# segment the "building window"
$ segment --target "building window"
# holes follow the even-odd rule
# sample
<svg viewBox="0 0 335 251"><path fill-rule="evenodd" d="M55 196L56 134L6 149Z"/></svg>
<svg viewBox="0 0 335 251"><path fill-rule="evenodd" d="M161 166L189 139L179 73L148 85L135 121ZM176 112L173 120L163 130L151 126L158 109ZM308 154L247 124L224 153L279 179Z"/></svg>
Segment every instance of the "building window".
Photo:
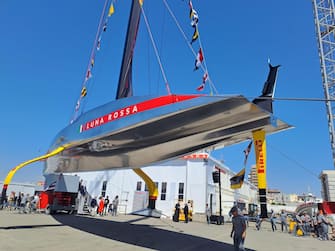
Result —
<svg viewBox="0 0 335 251"><path fill-rule="evenodd" d="M166 200L166 194L167 186L167 182L162 182L161 191L161 200Z"/></svg>
<svg viewBox="0 0 335 251"><path fill-rule="evenodd" d="M136 191L141 191L142 189L142 182L140 181L138 181L136 187Z"/></svg>
<svg viewBox="0 0 335 251"><path fill-rule="evenodd" d="M179 183L178 196L178 200L183 200L184 198L184 183Z"/></svg>
<svg viewBox="0 0 335 251"><path fill-rule="evenodd" d="M107 185L107 181L103 181L102 185L102 189L101 194L104 198L106 194Z"/></svg>

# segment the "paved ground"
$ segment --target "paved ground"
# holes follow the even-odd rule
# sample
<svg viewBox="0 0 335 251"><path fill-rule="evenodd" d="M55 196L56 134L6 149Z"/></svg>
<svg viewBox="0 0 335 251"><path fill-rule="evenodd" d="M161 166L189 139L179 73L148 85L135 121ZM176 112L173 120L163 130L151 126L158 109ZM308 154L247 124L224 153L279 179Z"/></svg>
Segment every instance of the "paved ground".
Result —
<svg viewBox="0 0 335 251"><path fill-rule="evenodd" d="M16 212L0 211L0 250L20 251L25 250L71 251L102 250L116 251L131 250L138 250L189 251L193 250L206 251L224 250L228 251L232 250L232 240L229 236L232 224L218 225L209 225L205 223L193 222L186 224L182 222L173 222L168 219L145 218L140 216L126 215L98 217L67 215L57 215L51 216L43 214L20 214ZM246 246L247 250L281 251L292 250L310 250L335 251L335 241L320 241L311 237L294 237L286 233L276 232L271 232L269 223L264 223L260 232L255 230L254 223L250 223L247 233Z"/></svg>

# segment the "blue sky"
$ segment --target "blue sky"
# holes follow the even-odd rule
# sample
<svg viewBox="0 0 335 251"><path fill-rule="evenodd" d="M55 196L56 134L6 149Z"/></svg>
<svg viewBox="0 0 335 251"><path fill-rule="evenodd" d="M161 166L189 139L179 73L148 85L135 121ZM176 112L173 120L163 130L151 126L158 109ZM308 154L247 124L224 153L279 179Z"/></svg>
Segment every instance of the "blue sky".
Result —
<svg viewBox="0 0 335 251"><path fill-rule="evenodd" d="M1 119L0 142L0 180L4 179L9 170L20 163L45 153L56 133L68 124L81 88L104 1L83 0L69 1L31 1L5 0L0 2L0 45L1 71L0 112ZM275 97L323 98L323 91L311 1L264 1L209 1L193 0L193 4L199 15L199 30L209 74L220 94L241 94L251 99L259 95L268 72L267 58L275 65L280 64ZM324 102L274 101L274 114L296 128L267 137L268 169L267 176L268 186L289 193L311 192L320 195L320 183L318 176L323 169L333 169ZM202 71L194 71L194 57L160 0L144 0L144 8L159 48L163 65L173 93L197 93L196 88L201 82ZM114 99L119 72L125 30L128 17L129 1L117 0L115 6L115 14L110 18L107 32L103 34L101 48L96 57L93 77L90 81L86 105L87 109ZM135 52L133 80L135 95L155 94L165 95L166 91L150 44L145 26L142 21ZM214 157L224 161L232 170L239 171L243 164L243 152L248 142L213 152ZM187 0L168 0L169 4L179 21L187 36L191 38L193 31L189 24ZM20 170L12 180L21 182L42 180L43 163L37 163ZM252 150L248 162L249 166L256 161ZM199 41L192 45L196 52L199 47ZM207 87L202 93L210 93Z"/></svg>

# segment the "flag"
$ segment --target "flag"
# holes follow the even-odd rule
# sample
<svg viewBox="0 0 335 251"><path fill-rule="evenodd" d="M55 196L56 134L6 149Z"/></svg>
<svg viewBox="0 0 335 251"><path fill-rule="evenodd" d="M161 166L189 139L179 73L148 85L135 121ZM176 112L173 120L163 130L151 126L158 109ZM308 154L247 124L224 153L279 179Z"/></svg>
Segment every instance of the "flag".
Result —
<svg viewBox="0 0 335 251"><path fill-rule="evenodd" d="M50 191L55 190L56 185L56 181L55 181L50 184L49 185L49 186L45 188L45 191Z"/></svg>
<svg viewBox="0 0 335 251"><path fill-rule="evenodd" d="M114 8L113 1L110 6L108 16L110 17L114 12Z"/></svg>
<svg viewBox="0 0 335 251"><path fill-rule="evenodd" d="M203 82L201 85L196 88L197 90L198 91L202 91L204 89L205 85Z"/></svg>
<svg viewBox="0 0 335 251"><path fill-rule="evenodd" d="M193 5L191 0L189 2L190 14L189 12L190 18L191 19L192 19L193 9Z"/></svg>
<svg viewBox="0 0 335 251"><path fill-rule="evenodd" d="M78 100L76 104L75 110L78 111L80 107L80 101Z"/></svg>
<svg viewBox="0 0 335 251"><path fill-rule="evenodd" d="M208 79L208 74L209 73L205 72L202 79L202 83L205 84Z"/></svg>
<svg viewBox="0 0 335 251"><path fill-rule="evenodd" d="M101 45L101 38L99 38L97 42L97 49L99 52Z"/></svg>
<svg viewBox="0 0 335 251"><path fill-rule="evenodd" d="M230 179L231 189L237 189L241 188L241 187L243 184L245 173L245 168L242 169L242 170L231 178Z"/></svg>
<svg viewBox="0 0 335 251"><path fill-rule="evenodd" d="M197 26L199 18L197 13L196 10L192 9L191 9L190 13L191 25L193 27L195 27L196 24Z"/></svg>
<svg viewBox="0 0 335 251"><path fill-rule="evenodd" d="M252 144L252 140L248 145L246 149L243 151L245 155L244 164L244 168L246 165L247 159L249 154L251 150Z"/></svg>
<svg viewBox="0 0 335 251"><path fill-rule="evenodd" d="M139 0L140 7L141 6L143 5L143 0Z"/></svg>
<svg viewBox="0 0 335 251"><path fill-rule="evenodd" d="M193 5L191 1L189 1L189 5L190 11L189 15L191 20L191 25L192 27L196 27L196 26L198 23L199 18L197 13L195 9L194 10Z"/></svg>
<svg viewBox="0 0 335 251"><path fill-rule="evenodd" d="M194 10L193 18L191 19L191 23L190 23L192 27L195 27L198 23L199 17L198 19L198 15Z"/></svg>
<svg viewBox="0 0 335 251"><path fill-rule="evenodd" d="M194 32L192 36L192 39L191 44L198 39L199 35L197 25L195 25L194 28Z"/></svg>
<svg viewBox="0 0 335 251"><path fill-rule="evenodd" d="M86 87L83 87L81 91L81 97L85 97L87 95L87 91Z"/></svg>
<svg viewBox="0 0 335 251"><path fill-rule="evenodd" d="M103 28L104 33L107 29L107 23L104 23Z"/></svg>
<svg viewBox="0 0 335 251"><path fill-rule="evenodd" d="M87 80L92 77L92 74L90 69L89 68L86 74L85 80Z"/></svg>
<svg viewBox="0 0 335 251"><path fill-rule="evenodd" d="M198 91L202 91L204 89L206 81L208 80L208 74L209 73L205 72L202 79L202 84L197 87L197 88Z"/></svg>
<svg viewBox="0 0 335 251"><path fill-rule="evenodd" d="M201 48L200 48L197 55L195 62L195 66L194 70L197 70L200 66L203 60L203 56Z"/></svg>
<svg viewBox="0 0 335 251"><path fill-rule="evenodd" d="M94 65L94 59L92 57L91 62L91 67L95 66Z"/></svg>

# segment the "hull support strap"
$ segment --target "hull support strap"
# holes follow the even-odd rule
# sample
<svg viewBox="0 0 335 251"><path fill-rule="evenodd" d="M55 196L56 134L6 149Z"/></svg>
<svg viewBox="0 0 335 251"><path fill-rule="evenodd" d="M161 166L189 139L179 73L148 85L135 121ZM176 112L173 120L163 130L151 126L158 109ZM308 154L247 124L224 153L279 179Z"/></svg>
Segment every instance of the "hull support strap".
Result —
<svg viewBox="0 0 335 251"><path fill-rule="evenodd" d="M4 202L6 198L6 194L8 186L10 183L14 175L18 170L27 165L32 163L46 159L50 157L58 154L64 150L65 150L67 146L62 146L57 148L51 152L41 156L35 158L24 162L11 169L7 175L4 181L3 186L2 192L0 200L0 205L2 208Z"/></svg>
<svg viewBox="0 0 335 251"><path fill-rule="evenodd" d="M151 209L155 209L155 204L157 199L158 193L158 189L156 185L152 180L142 169L138 168L132 170L142 178L145 182L149 190L149 201L148 208Z"/></svg>

